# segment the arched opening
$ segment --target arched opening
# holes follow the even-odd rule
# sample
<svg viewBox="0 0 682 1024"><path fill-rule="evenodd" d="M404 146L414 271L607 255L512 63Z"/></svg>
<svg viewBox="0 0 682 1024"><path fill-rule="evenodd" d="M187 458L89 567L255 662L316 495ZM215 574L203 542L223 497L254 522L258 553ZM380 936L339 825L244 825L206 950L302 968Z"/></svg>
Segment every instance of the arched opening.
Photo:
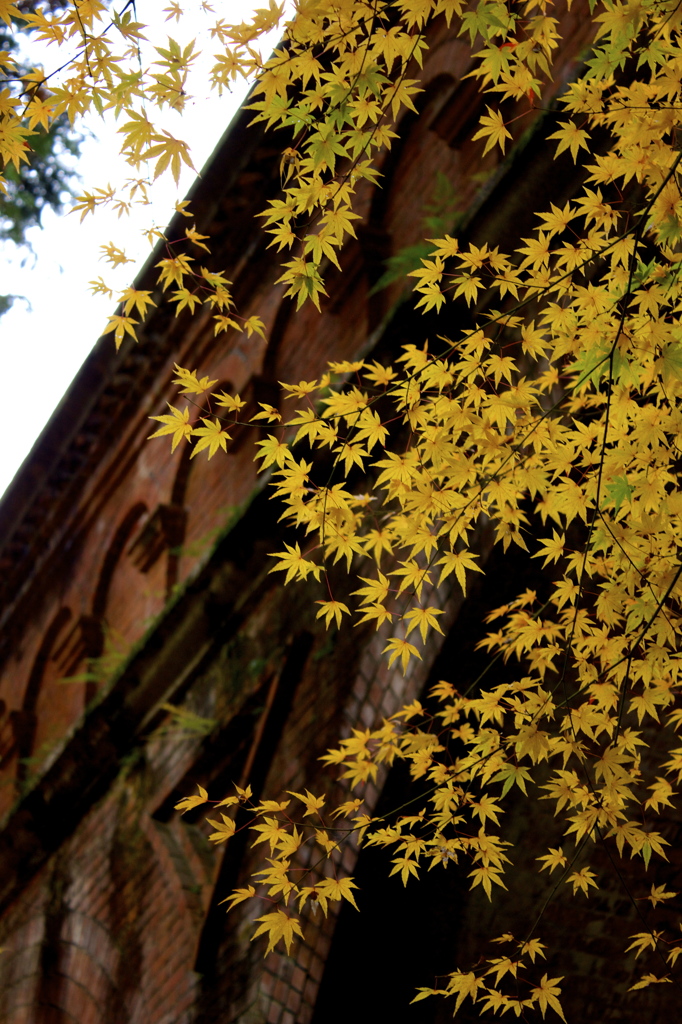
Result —
<svg viewBox="0 0 682 1024"><path fill-rule="evenodd" d="M16 777L20 784L24 783L30 774L31 760L52 740L58 738L71 721L74 708L80 709L82 697L79 693L55 689L49 684L56 683L60 676L58 663L53 656L60 636L71 617L71 611L64 606L54 616L44 635L34 661L27 684L21 709L10 714L18 763ZM50 721L41 721L47 717Z"/></svg>
<svg viewBox="0 0 682 1024"><path fill-rule="evenodd" d="M110 590L115 570L134 528L147 509L146 504L139 502L131 508L118 528L106 554L103 562L92 606L92 615L99 619L104 620Z"/></svg>
<svg viewBox="0 0 682 1024"><path fill-rule="evenodd" d="M183 516L182 541L170 547L166 575L167 593L187 578L193 569L204 562L251 492L256 480L256 468L251 458L239 459L233 457L251 433L253 428L238 425L232 429L229 422L230 418L207 397L197 415L196 421L199 425L202 418L212 421L219 413L231 438L227 443L226 451L219 449L211 459L205 450L195 455L196 447L185 443L171 493L171 507ZM248 403L240 414L240 421L246 421L257 409L256 398L258 391L254 382L241 397ZM212 388L213 392L233 392L234 388L230 380L221 380Z"/></svg>

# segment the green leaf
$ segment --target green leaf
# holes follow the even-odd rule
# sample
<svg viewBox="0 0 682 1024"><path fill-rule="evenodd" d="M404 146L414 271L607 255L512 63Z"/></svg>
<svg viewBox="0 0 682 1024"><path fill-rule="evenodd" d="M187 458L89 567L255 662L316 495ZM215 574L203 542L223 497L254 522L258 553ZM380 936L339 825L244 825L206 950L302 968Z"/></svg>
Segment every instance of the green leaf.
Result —
<svg viewBox="0 0 682 1024"><path fill-rule="evenodd" d="M615 505L615 511L618 512L623 502L631 499L633 491L625 475L621 475L614 478L606 485L605 490L606 500L605 505L610 504L612 501Z"/></svg>
<svg viewBox="0 0 682 1024"><path fill-rule="evenodd" d="M672 343L664 347L661 363L662 376L665 384L672 378L682 381L682 346L677 343Z"/></svg>

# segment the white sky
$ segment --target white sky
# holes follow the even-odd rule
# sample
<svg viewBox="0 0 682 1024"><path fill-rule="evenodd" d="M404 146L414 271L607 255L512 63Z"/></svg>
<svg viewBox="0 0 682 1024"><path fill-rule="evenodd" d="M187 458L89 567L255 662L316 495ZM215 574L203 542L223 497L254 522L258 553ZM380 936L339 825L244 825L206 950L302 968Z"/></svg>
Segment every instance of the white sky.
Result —
<svg viewBox="0 0 682 1024"><path fill-rule="evenodd" d="M185 195L195 175L186 170L177 191L170 176L159 179L150 190L151 206L139 207L134 216L118 220L114 214L100 210L80 223L78 214L43 214L43 230L36 228L29 235L36 256L20 253L12 246L0 247L0 293L24 295L0 321L0 363L6 384L0 408L0 495L4 492L114 310L111 300L91 294L87 282L101 276L109 286L122 288L130 284L152 250L142 231L153 222L164 229L172 215L175 201ZM200 68L188 91L194 97L182 115L170 113L163 126L191 144L194 166L201 170L247 92L246 83L220 98L209 93L207 81ZM169 0L137 0L137 19L152 27L146 36L162 46L168 35L185 42L197 34L197 46L212 56L220 46L197 33L197 24L208 26L219 17L233 24L247 18L250 10L266 4L261 0L213 0L213 16L200 14L198 0L184 4L188 14L179 25L166 21L162 12ZM138 176L118 154L117 126L113 118L105 125L97 116L89 118L83 126L93 134L82 145L80 158L75 165L85 190ZM100 259L100 245L113 241L136 261L114 271ZM53 49L32 47L29 58L49 71L59 60ZM274 37L266 44L272 48L278 40Z"/></svg>

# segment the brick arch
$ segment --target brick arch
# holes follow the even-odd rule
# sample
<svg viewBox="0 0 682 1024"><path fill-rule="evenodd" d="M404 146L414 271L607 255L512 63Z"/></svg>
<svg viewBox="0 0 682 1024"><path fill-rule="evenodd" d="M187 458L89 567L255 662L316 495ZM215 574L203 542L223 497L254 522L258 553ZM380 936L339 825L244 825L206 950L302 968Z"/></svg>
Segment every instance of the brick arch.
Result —
<svg viewBox="0 0 682 1024"><path fill-rule="evenodd" d="M150 602L145 591L146 580L142 569L133 556L131 540L144 524L148 511L147 505L140 501L132 505L119 524L103 558L91 606L91 619L100 626L102 637L102 648L106 650L107 637L114 647L124 653L124 648L138 639L148 618L163 605L164 595L158 595L158 600ZM91 685L88 697L94 696L95 686Z"/></svg>
<svg viewBox="0 0 682 1024"><path fill-rule="evenodd" d="M391 149L381 156L381 187L367 182L360 183L354 207L364 219L356 224L357 240L349 239L340 254L342 272L330 265L324 272L329 297L322 299L322 317L309 302L292 319L296 304L290 299L282 299L272 330L261 373L254 381L254 390L260 391L257 400L276 405L278 400L278 381L319 376L325 367L329 351L334 351L336 359L356 357L367 338L383 319L396 297L395 291L372 293L372 289L385 270L385 259L406 245L415 243L424 237L421 208L404 201L401 177L406 166L422 159L421 149L425 138L438 155L432 162L434 176L439 169L453 178L458 156L431 126L461 87L455 73L463 74L467 68L461 66L453 72L443 70L433 75L416 101L417 112L405 111L399 123L399 137L394 140ZM413 181L409 190L415 194L423 194L420 180L418 188Z"/></svg>
<svg viewBox="0 0 682 1024"><path fill-rule="evenodd" d="M15 743L17 766L16 774L18 782L23 782L28 774L26 760L35 752L36 740L40 738L40 732L38 727L39 709L39 697L51 667L50 663L63 630L71 619L71 610L63 606L56 613L45 631L30 672L21 709L13 714L12 721ZM57 678L60 672L56 671L52 675Z"/></svg>
<svg viewBox="0 0 682 1024"><path fill-rule="evenodd" d="M382 187L374 189L368 221L368 227L377 230L385 227L385 220L396 173L410 139L411 130L418 124L423 128L429 128L440 110L457 88L457 78L447 71L436 75L425 84L422 92L415 97L416 112L406 110L400 120L398 138L394 140L381 165Z"/></svg>
<svg viewBox="0 0 682 1024"><path fill-rule="evenodd" d="M189 512L187 506L188 488L194 463L192 459L193 444L185 440L181 445L180 459L172 485L170 501L170 507L182 511L183 523L181 543L170 548L168 553L166 577L166 590L169 595L181 577L181 570L186 567L182 566L183 552L187 535ZM233 390L232 383L228 380L219 380L212 390L229 392ZM208 404L205 399L192 422L198 423L201 416L208 414Z"/></svg>
<svg viewBox="0 0 682 1024"><path fill-rule="evenodd" d="M280 398L280 389L277 383L276 370L279 355L283 340L295 310L295 304L292 298L282 298L277 311L272 328L269 333L267 346L260 375L254 378L255 402L261 401L277 406Z"/></svg>
<svg viewBox="0 0 682 1024"><path fill-rule="evenodd" d="M47 898L42 909L42 934L37 959L34 986L32 1024L64 1024L73 1020L77 1024L117 1024L124 1016L115 1017L110 1011L117 1004L120 985L119 977L123 956L106 915L93 914L83 890L82 877L74 862L74 851L68 847L60 852L53 865L48 884Z"/></svg>
<svg viewBox="0 0 682 1024"><path fill-rule="evenodd" d="M214 876L213 888L197 942L194 969L200 980L196 1017L197 1024L209 1024L216 1020L216 1010L228 1020L227 1007L240 999L240 992L255 962L259 967L263 951L248 941L244 945L244 930L238 915L227 920L221 903L249 870L249 852L244 826L248 821L248 814L239 811L237 818L239 833L238 838L222 848ZM256 799L262 798L272 766L273 758L285 737L304 672L313 651L314 636L305 629L290 638L278 671L266 678L264 686L265 693L257 693L258 705L263 701L249 741L243 744L235 761L224 766L223 773L224 785L239 778L241 785L251 784ZM240 965L238 970L224 971L225 949L229 950L228 961Z"/></svg>
<svg viewBox="0 0 682 1024"><path fill-rule="evenodd" d="M98 1007L102 1023L107 1019L107 1009L117 988L116 973L120 960L115 939L110 929L97 918L83 911L70 908L64 919L59 937L58 957L63 975L73 980L71 1001L75 1004L71 1012L76 1012L76 1006L87 1004Z"/></svg>
<svg viewBox="0 0 682 1024"><path fill-rule="evenodd" d="M171 504L180 507L185 506L187 488L193 464L192 458L193 444L184 440L181 444L181 452L180 461L173 482L171 493ZM197 425L202 417L209 417L211 412L209 397L205 397L202 403L196 410L192 419L192 424ZM231 380L225 378L219 380L211 389L212 393L224 392L231 393L235 390Z"/></svg>
<svg viewBox="0 0 682 1024"><path fill-rule="evenodd" d="M92 607L92 615L99 620L104 620L110 590L116 568L135 527L142 516L147 510L147 506L142 502L138 502L126 514L116 531L103 560L97 585L93 598Z"/></svg>
<svg viewBox="0 0 682 1024"><path fill-rule="evenodd" d="M171 492L172 508L185 510L184 534L180 551L171 549L168 560L167 581L168 590L178 583L184 581L196 566L204 561L222 531L228 524L236 511L249 496L256 482L256 470L249 460L238 460L231 457L241 446L251 431L248 427L228 430L233 441L227 443L227 453L220 450L210 459L202 452L193 458L194 445L185 442ZM243 419L255 413L254 387L250 386L248 392L243 396L248 403L242 414ZM207 398L197 413L195 423L202 417L209 419L216 415ZM211 390L231 392L235 389L230 379L222 379Z"/></svg>
<svg viewBox="0 0 682 1024"><path fill-rule="evenodd" d="M0 1019L5 1024L25 1024L33 1019L29 1014L35 1003L35 989L40 973L40 960L45 928L45 895L29 898L23 906L17 907L19 920L3 922L2 941L4 952L0 958Z"/></svg>
<svg viewBox="0 0 682 1024"><path fill-rule="evenodd" d="M423 204L404 202L404 194L418 194L428 201L429 189L424 187L424 173L431 175L435 184L439 171L457 186L460 176L462 159L458 148L462 129L467 129L471 118L478 119L478 107L467 100L462 121L461 95L478 86L459 78L466 68L438 72L424 84L423 91L415 100L416 112L406 111L399 124L399 138L394 141L382 164L382 188L375 191L369 217L369 226L375 234L383 232L385 246L393 256L407 245L412 245L425 237ZM462 123L448 124L454 108Z"/></svg>
<svg viewBox="0 0 682 1024"><path fill-rule="evenodd" d="M186 501L188 484L192 467L191 458L191 446L189 442L185 442L182 447L179 464L173 482L170 501L170 507L179 510L182 518L182 527L180 544L171 546L168 551L166 574L166 592L169 596L178 582L180 574L181 548L185 541L187 530L187 512Z"/></svg>

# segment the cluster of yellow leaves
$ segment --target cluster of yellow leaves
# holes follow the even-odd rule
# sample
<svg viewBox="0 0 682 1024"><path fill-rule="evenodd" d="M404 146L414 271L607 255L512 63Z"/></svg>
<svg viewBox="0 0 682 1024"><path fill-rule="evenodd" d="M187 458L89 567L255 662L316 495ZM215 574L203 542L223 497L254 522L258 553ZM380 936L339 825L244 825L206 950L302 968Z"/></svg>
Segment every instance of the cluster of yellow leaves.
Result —
<svg viewBox="0 0 682 1024"><path fill-rule="evenodd" d="M313 578L323 587L318 616L337 626L352 615L381 629L388 661L408 670L439 624L447 594L483 569L477 549L486 530L505 548L515 544L550 567L548 599L525 593L498 611L496 628L481 644L491 655L520 665L515 682L459 693L448 683L434 688L435 712L415 704L373 730L356 734L327 756L350 788L362 786L398 757L433 788L421 809L390 824L372 823L355 799L337 809L371 843L393 850L393 872L406 881L422 869L468 857L471 883L490 895L504 884L507 844L498 828L503 801L515 786L524 793L542 765L542 797L553 802L575 856L553 846L540 860L577 893L590 894L599 878L575 859L598 837L643 860L665 855L665 839L651 822L673 799L682 774L682 747L673 745L654 772L644 754L650 724L669 734L682 720L678 703L682 502L678 472L682 385L682 211L679 140L682 127L682 10L671 0L627 4L607 0L595 10L595 44L581 75L568 85L551 128L558 151L586 161L588 177L577 199L541 213L539 228L509 253L443 236L414 273L417 307L438 311L451 299L469 304L476 324L454 338L405 348L394 367L360 360L335 364L318 380L285 385L287 412L264 404L250 421L267 427L258 456L301 539L284 547L274 568L289 582ZM286 130L280 165L282 191L262 213L274 247L291 252L280 280L298 305L324 295L323 270L354 231L356 185L378 180L373 158L391 143L400 109L413 108L428 27L440 15L476 47L473 74L490 101L473 137L503 151L513 137L505 109L541 97L559 41L557 20L545 0L516 4L493 0L297 0L289 13L272 1L248 22L232 26L218 16L211 29L218 51L210 77L219 91L240 76L256 76L251 102L255 120ZM50 79L38 68L16 84L11 58L1 55L9 84L0 95L0 163L16 167L28 158L31 133L59 116L111 111L120 119L122 149L135 173L123 197L108 186L83 193L76 206L83 216L112 203L120 214L147 191L148 179L192 164L187 145L150 121L150 104L183 110L195 44L168 39L147 68L139 60L142 24L91 1L43 11L0 5L5 24L19 18L56 48L77 44L61 75ZM270 906L256 932L288 946L302 931L289 899L304 907L352 898L352 880L335 876L339 837L321 817L322 798L293 794L321 822L313 827L288 817L288 800L253 804L255 842L269 845L268 867L229 900L265 899ZM209 305L216 329L263 333L262 322L237 316L227 277L198 261L207 240L193 227L167 245L157 265L159 285L178 312ZM154 434L214 455L226 446L245 402L209 389L216 383L178 366L180 393L207 401L210 414L190 423L190 407L171 406ZM516 973L517 960L491 960L484 972L454 972L444 993L486 1000L484 1009L521 1014L525 1005L560 1013L558 979L544 976L525 998L505 996L484 979ZM154 304L150 293L126 288L107 327L119 346ZM358 576L352 607L333 595L328 570L335 562ZM306 886L293 863L303 844L314 844L324 868ZM255 43L279 25L284 43L263 63ZM236 829L230 813L222 813L211 839L223 843ZM110 243L102 251L110 265L126 264L126 254ZM638 952L660 941L650 932L634 937ZM318 473L320 451L334 469ZM667 980L649 973L639 985Z"/></svg>
<svg viewBox="0 0 682 1024"><path fill-rule="evenodd" d="M530 0L524 7L486 0L468 6L463 0L334 0L299 0L287 6L271 0L245 23L230 24L206 1L200 8L216 47L209 73L210 86L220 92L241 77L255 81L250 104L255 120L287 131L280 164L283 192L264 211L265 226L278 250L293 250L280 279L299 305L310 298L316 305L324 293L323 270L326 263L338 264L338 253L359 215L351 208L358 182L378 180L373 158L395 138L394 125L402 109L413 109L428 28L438 16L457 24L459 33L483 47L475 53L474 75L500 100L539 97L551 73L552 54L557 45L557 20L547 13L547 0ZM179 41L172 37L152 48L151 59L140 59L147 29L127 4L120 13L95 0L83 5L72 0L63 7L25 11L9 2L0 7L0 15L10 27L13 19L20 19L39 38L66 52L56 72L36 67L19 83L11 79L12 58L3 57L9 85L0 101L0 191L3 166L29 160L30 138L38 124L46 129L62 114L74 121L93 111L103 115L111 110L120 122L121 151L137 176L114 189L110 184L84 191L74 207L83 217L106 205L123 215L137 202L147 203L149 183L169 171L177 182L183 165L193 167L187 143L153 122L153 109L183 112L189 99L190 74L198 58L195 40ZM159 263L159 282L164 289L174 285L170 298L178 312L205 302L217 307L216 330L243 329L232 308L229 284L220 274L211 275L174 239L167 258ZM486 149L504 145L512 136L498 108L489 106L475 138L486 138ZM116 313L108 325L119 345L126 334L136 339L136 321L126 313ZM258 41L277 28L283 41L268 60L259 56ZM103 254L114 266L127 261L125 254L108 246ZM180 20L185 11L175 2L167 8L168 20ZM193 229L186 234L191 243L206 251L205 240ZM578 128L565 145L584 145L584 131ZM150 227L150 240L164 235Z"/></svg>
<svg viewBox="0 0 682 1024"><path fill-rule="evenodd" d="M267 937L266 956L281 940L288 952L297 937L304 938L302 910L306 907L315 915L320 908L326 917L332 904L347 900L358 910L353 891L357 887L350 877L338 877L336 864L343 837L350 832L374 827L368 842L376 844L396 841L404 827L423 820L423 815L401 818L395 828L377 828L378 822L361 813L362 799L351 800L335 808L325 821L323 815L326 799L310 793L287 792L299 808L295 815L290 809L291 799L253 801L250 789L236 788L236 792L215 805L230 808L230 813L221 815L222 823L208 818L208 823L217 830L208 838L219 845L235 833L234 811L239 807L246 809L257 823L243 826L256 833L253 845L268 843L267 867L253 873L254 883L237 889L224 901L232 908L248 900L261 900L269 909L259 917L252 939ZM536 937L517 942L509 932L491 941L514 947L506 956L497 956L482 960L473 972L453 971L444 989L419 988L415 1003L431 995L454 996L456 1012L466 998L482 1001L481 1010L512 1011L518 1016L525 1007L537 1006L544 1017L548 1007L564 1019L559 999L561 977L550 978L546 973L535 982L527 975L533 970L537 957L544 957L545 945ZM469 845L475 862L483 865L471 874L483 872L490 864L505 861L494 841L487 842L482 828ZM434 858L431 865L457 860L457 852L466 846L457 846L441 835L429 849ZM175 807L184 813L209 801L207 791L200 786L198 794L181 800ZM411 872L400 868L401 861L410 867L418 841L406 839L399 848L410 851L396 862L406 881ZM357 733L345 743L345 751L366 749L369 733ZM483 822L487 815L497 821L496 807L482 802L474 807ZM513 984L512 994L504 993L499 985L504 977ZM387 734L388 747L395 741ZM520 996L522 983L528 991ZM482 884L490 891L485 877Z"/></svg>
<svg viewBox="0 0 682 1024"><path fill-rule="evenodd" d="M290 901L297 901L299 913L307 903L315 912L320 907L326 917L330 902L348 901L358 910L353 891L357 887L350 877L338 877L333 861L333 854L338 851L338 844L330 838L321 813L325 803L325 797L316 797L308 791L304 793L289 793L303 808L301 823L297 823L288 812L291 800L264 800L259 803L253 802L251 787L241 788L236 785L234 794L217 803L216 807L229 807L229 814L221 813L221 821L206 819L215 830L208 838L216 844L223 843L236 833L234 813L239 806L244 807L260 821L248 828L257 834L252 845L267 843L269 852L268 867L255 873L254 877L262 889L262 897L273 909L257 919L259 926L252 938L267 935L267 954L281 940L289 951L295 936L303 936L300 919L289 907ZM299 868L296 881L291 878L292 859L307 846L323 850L331 868L330 875L318 870L319 864L308 868L303 874ZM198 794L179 801L175 808L184 813L208 801L208 792L200 785ZM235 890L225 901L232 907L246 900L257 897L257 889L252 885ZM311 816L315 823L308 827L304 820ZM337 811L347 812L350 807L343 807Z"/></svg>
<svg viewBox="0 0 682 1024"><path fill-rule="evenodd" d="M499 826L505 797L516 786L524 793L542 765L541 799L551 800L574 853L553 847L538 860L574 891L588 897L600 880L583 858L596 839L649 864L653 855L665 858L666 841L652 820L672 802L682 774L682 748L671 742L667 761L652 768L645 729L652 724L671 738L679 724L682 500L678 468L682 413L682 206L678 175L682 122L682 14L673 3L606 4L595 17L598 40L583 76L568 85L555 138L558 152L588 153L585 187L575 200L541 213L539 229L509 254L444 236L414 274L418 307L438 310L451 298L476 309L478 324L455 338L405 348L393 367L361 360L331 364L321 379L284 385L285 412L265 405L253 420L272 425L257 456L271 473L286 519L303 537L275 555L287 582L313 578L326 588L318 613L330 627L352 616L381 628L389 661L408 669L435 629L453 583L465 593L469 573L482 571L476 549L486 531L505 549L515 544L550 568L548 600L526 592L490 616L497 626L479 645L492 655L520 665L516 682L459 692L448 682L435 686L429 711L417 702L374 729L356 733L324 758L352 790L376 779L379 765L405 760L414 778L428 781L430 794L419 811L388 824L371 821L356 802L341 809L368 843L392 850L393 870L405 883L423 869L467 859L472 887L503 887L508 845ZM436 4L379 5L375 20L363 4L299 6L299 19L260 79L254 110L269 124L293 126L297 139L283 170L284 198L271 202L265 220L279 247L300 246L283 279L299 302L322 293L320 266L351 232L351 179L371 173L358 156L391 140L383 128L396 82L415 84L402 77L424 44L423 29ZM445 11L485 44L475 73L486 91L513 99L539 90L556 42L556 24L543 7L532 17L502 3ZM338 843L330 826L309 832L279 810L254 827L270 842L271 859L248 897L305 901L294 855L304 841L318 842L322 862L333 862ZM560 1012L558 980L546 977L517 1002L486 985L487 973L457 971L441 994L487 999L484 1009L520 1014L524 1005ZM277 904L258 930L290 944L301 925ZM334 598L328 569L337 562L358 576L354 607ZM497 110L489 107L476 135L503 148L510 134ZM659 948L658 932L635 935L632 949ZM333 472L318 476L316 452L331 453ZM612 143L593 156L592 137L607 130ZM381 11L398 8L392 29L382 27ZM628 60L638 71L622 81L617 72ZM636 987L668 980L649 973ZM653 888L652 904L668 898L662 887Z"/></svg>
<svg viewBox="0 0 682 1024"><path fill-rule="evenodd" d="M271 245L295 251L293 259L285 263L281 280L299 306L309 298L317 305L324 292L322 269L327 260L338 267L338 252L348 234L354 237L352 200L359 180L376 181L375 154L391 145L394 124L402 106L415 111L414 96L420 91L418 79L410 77L421 65L429 26L439 15L458 24L459 34L484 45L475 55L473 75L503 100L541 96L543 83L551 76L551 56L557 45L557 20L548 15L546 2L531 0L520 12L515 5L484 0L469 6L461 0L420 0L416 2L348 0L333 4L310 0L298 0L295 16L286 24L283 44L258 72L251 108L267 126L290 129L292 144L283 150L280 168L284 197L272 200L263 214L266 229L273 237ZM225 33L235 45L224 74L215 78L222 85L237 74L255 71L255 65L241 62L257 32L251 26ZM473 139L486 138L485 151L512 138L499 110L489 106Z"/></svg>
<svg viewBox="0 0 682 1024"><path fill-rule="evenodd" d="M477 971L464 972L459 970L449 975L446 987L438 989L420 988L413 1002L419 1001L432 995L455 997L455 1015L466 998L470 998L474 1004L481 1000L480 1007L482 1012L489 1011L504 1014L511 1010L518 1017L524 1014L525 1008L537 1006L544 1020L547 1008L554 1010L565 1021L560 1001L562 976L551 978L545 973L536 985L524 977L529 966L528 961L535 965L536 955L544 956L543 944L537 940L516 942L511 932L491 941L498 943L514 943L517 949L515 955L491 958L484 961ZM513 985L514 996L510 996L499 989L499 983L507 974ZM526 997L522 999L519 990L523 981L528 991ZM490 975L495 975L493 984L488 980Z"/></svg>

